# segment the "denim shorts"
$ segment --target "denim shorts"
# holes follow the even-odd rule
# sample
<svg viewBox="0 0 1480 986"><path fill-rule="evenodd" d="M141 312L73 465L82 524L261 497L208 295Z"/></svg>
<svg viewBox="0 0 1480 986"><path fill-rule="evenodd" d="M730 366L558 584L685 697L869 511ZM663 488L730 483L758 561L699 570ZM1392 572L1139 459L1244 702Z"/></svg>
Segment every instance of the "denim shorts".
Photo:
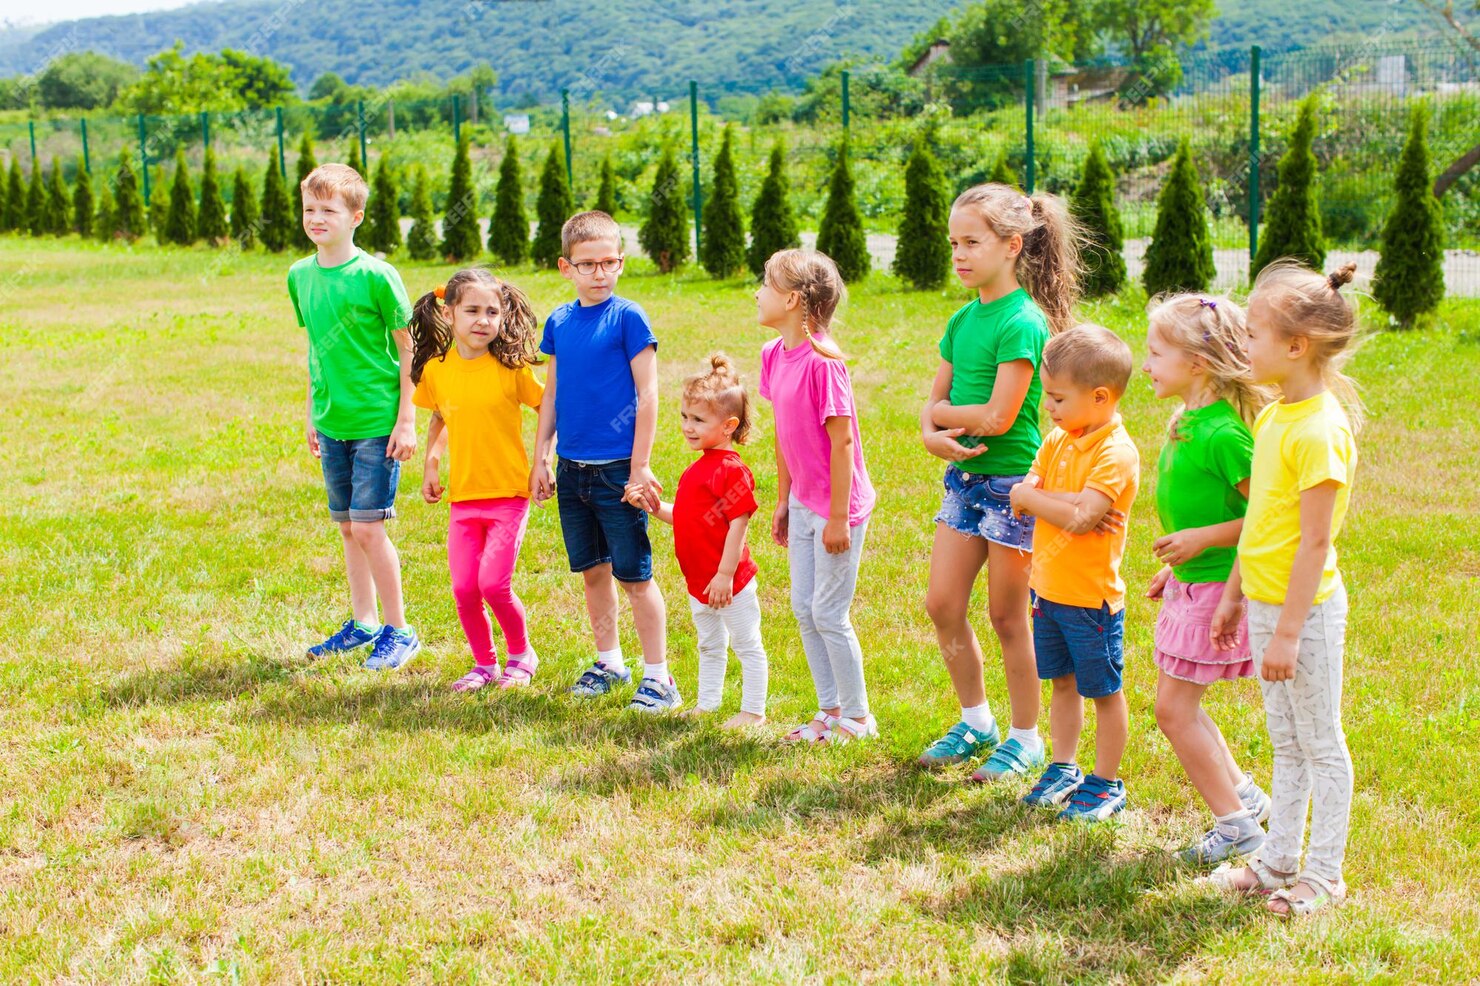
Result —
<svg viewBox="0 0 1480 986"><path fill-rule="evenodd" d="M336 522L376 522L395 517L394 505L402 463L386 456L389 436L348 440L333 439L319 431L318 436L321 464L331 519Z"/></svg>
<svg viewBox="0 0 1480 986"><path fill-rule="evenodd" d="M1024 480L1025 476L998 476L967 473L952 463L946 470L943 481L945 491L940 509L934 520L966 536L979 536L989 541L1024 551L1031 551L1035 518L1014 516L1010 504L1010 492L1013 486Z"/></svg>
<svg viewBox="0 0 1480 986"><path fill-rule="evenodd" d="M1107 603L1097 608L1069 606L1043 599L1034 592L1032 596L1033 636L1039 679L1050 680L1070 675L1075 676L1077 691L1082 697L1092 699L1110 696L1122 690L1124 610L1112 614Z"/></svg>
<svg viewBox="0 0 1480 986"><path fill-rule="evenodd" d="M630 459L601 464L589 464L558 458L556 470L556 491L563 536L571 572L582 572L602 564L611 564L614 577L623 582L644 582L652 579L652 552L647 530L648 516L644 511L625 502L623 497L630 474Z"/></svg>

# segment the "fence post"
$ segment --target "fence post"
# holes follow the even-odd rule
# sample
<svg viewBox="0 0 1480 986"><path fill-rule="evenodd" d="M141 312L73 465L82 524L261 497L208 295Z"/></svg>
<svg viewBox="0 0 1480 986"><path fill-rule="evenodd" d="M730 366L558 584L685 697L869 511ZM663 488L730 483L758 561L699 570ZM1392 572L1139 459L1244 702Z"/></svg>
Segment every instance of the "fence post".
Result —
<svg viewBox="0 0 1480 986"><path fill-rule="evenodd" d="M1025 141L1026 145L1025 190L1028 195L1033 195L1035 184L1034 121L1034 91L1036 84L1036 73L1035 60L1029 59L1025 62L1024 71L1025 93Z"/></svg>
<svg viewBox="0 0 1480 986"><path fill-rule="evenodd" d="M568 89L562 88L561 92L562 104L562 136L568 187L574 200L571 135L570 130L569 95Z"/></svg>
<svg viewBox="0 0 1480 986"><path fill-rule="evenodd" d="M453 121L454 139L455 145L460 145L460 118L461 114L460 97L455 92L452 96L453 108Z"/></svg>
<svg viewBox="0 0 1480 986"><path fill-rule="evenodd" d="M286 179L283 114L281 106L276 108L276 133L279 159L280 173Z"/></svg>
<svg viewBox="0 0 1480 986"><path fill-rule="evenodd" d="M368 175L370 171L366 133L364 106L363 99L357 102L357 122L362 164Z"/></svg>
<svg viewBox="0 0 1480 986"><path fill-rule="evenodd" d="M209 115L209 111L201 111L200 116L202 131L203 147L206 152L210 147L210 138Z"/></svg>
<svg viewBox="0 0 1480 986"><path fill-rule="evenodd" d="M90 174L90 156L88 135L87 122L86 118L82 118L80 121L81 141L85 171Z"/></svg>
<svg viewBox="0 0 1480 986"><path fill-rule="evenodd" d="M145 114L139 113L137 119L138 136L141 162L143 197L145 207L149 207L151 194L150 170L147 151Z"/></svg>
<svg viewBox="0 0 1480 986"><path fill-rule="evenodd" d="M1255 44L1251 49L1250 85L1251 84L1249 183L1249 250L1251 269L1258 250L1258 229L1260 217L1260 155L1261 47Z"/></svg>
<svg viewBox="0 0 1480 986"><path fill-rule="evenodd" d="M29 120L28 124L30 143L31 161L33 169L36 165L36 148L35 125L34 120Z"/></svg>
<svg viewBox="0 0 1480 986"><path fill-rule="evenodd" d="M850 73L847 69L841 72L842 125L845 131L849 130L850 122Z"/></svg>
<svg viewBox="0 0 1480 986"><path fill-rule="evenodd" d="M695 246L696 256L701 252L702 198L701 175L698 134L697 95L697 81L690 80L692 160L693 178L693 195Z"/></svg>

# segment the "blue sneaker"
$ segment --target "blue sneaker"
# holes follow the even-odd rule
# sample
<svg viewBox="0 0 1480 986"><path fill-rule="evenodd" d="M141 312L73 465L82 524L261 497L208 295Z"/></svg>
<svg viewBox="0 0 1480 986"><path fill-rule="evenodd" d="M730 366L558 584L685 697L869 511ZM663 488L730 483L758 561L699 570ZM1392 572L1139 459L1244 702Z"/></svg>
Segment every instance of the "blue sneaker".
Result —
<svg viewBox="0 0 1480 986"><path fill-rule="evenodd" d="M1054 762L1049 764L1029 793L1021 799L1023 803L1035 807L1051 808L1060 805L1072 795L1085 781L1083 773L1076 764Z"/></svg>
<svg viewBox="0 0 1480 986"><path fill-rule="evenodd" d="M971 775L971 780L977 782L989 782L1001 780L1012 776L1025 775L1044 767L1046 760L1045 752L1041 743L1036 751L1028 752L1020 741L1014 738L1010 738L995 749L985 763Z"/></svg>
<svg viewBox="0 0 1480 986"><path fill-rule="evenodd" d="M409 662L421 649L421 641L412 628L397 629L386 625L377 636L371 654L364 663L364 668L371 670L395 670Z"/></svg>
<svg viewBox="0 0 1480 986"><path fill-rule="evenodd" d="M378 631L372 631L351 617L333 634L321 643L308 647L306 652L309 657L320 658L332 654L350 651L366 645L375 640Z"/></svg>
<svg viewBox="0 0 1480 986"><path fill-rule="evenodd" d="M631 711L650 713L662 713L674 710L682 705L682 697L671 678L666 684L655 679L644 677L627 708Z"/></svg>
<svg viewBox="0 0 1480 986"><path fill-rule="evenodd" d="M995 747L1000 739L995 722L988 732L979 732L962 720L952 727L946 734L936 741L921 754L917 762L924 767L933 767L961 763Z"/></svg>
<svg viewBox="0 0 1480 986"><path fill-rule="evenodd" d="M614 688L631 682L631 671L625 668L619 671L610 669L597 662L585 671L569 691L574 696L584 698L593 698L607 694Z"/></svg>
<svg viewBox="0 0 1480 986"><path fill-rule="evenodd" d="M1059 820L1105 821L1124 808L1127 801L1123 780L1107 781L1091 773L1073 794L1067 805L1058 815Z"/></svg>

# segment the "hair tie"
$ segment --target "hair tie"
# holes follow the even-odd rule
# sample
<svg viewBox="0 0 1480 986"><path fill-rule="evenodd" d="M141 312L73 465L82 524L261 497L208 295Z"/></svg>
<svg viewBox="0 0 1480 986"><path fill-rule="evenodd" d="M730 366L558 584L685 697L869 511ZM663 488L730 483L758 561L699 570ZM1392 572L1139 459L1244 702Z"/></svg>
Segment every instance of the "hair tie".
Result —
<svg viewBox="0 0 1480 986"><path fill-rule="evenodd" d="M1214 310L1217 308L1217 301L1205 298L1199 298L1199 305Z"/></svg>
<svg viewBox="0 0 1480 986"><path fill-rule="evenodd" d="M432 293L435 296L438 307L445 307L445 301L446 285L442 284L433 288Z"/></svg>
<svg viewBox="0 0 1480 986"><path fill-rule="evenodd" d="M1024 195L1022 198L1022 203L1023 207L1031 211L1032 207L1032 200L1030 196Z"/></svg>

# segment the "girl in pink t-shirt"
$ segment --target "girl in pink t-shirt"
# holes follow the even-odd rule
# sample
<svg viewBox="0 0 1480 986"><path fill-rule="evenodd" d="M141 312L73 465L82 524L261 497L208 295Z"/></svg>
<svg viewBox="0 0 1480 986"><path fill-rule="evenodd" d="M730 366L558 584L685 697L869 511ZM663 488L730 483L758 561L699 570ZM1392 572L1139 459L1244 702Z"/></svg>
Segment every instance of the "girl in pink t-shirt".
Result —
<svg viewBox="0 0 1480 986"><path fill-rule="evenodd" d="M772 521L772 537L789 551L792 602L820 706L815 716L786 735L788 742L835 743L877 735L877 722L869 712L861 649L849 618L867 523L876 498L865 467L854 399L847 368L827 328L846 291L834 261L814 251L783 250L768 259L762 286L757 290L758 321L781 334L763 348L759 392L774 408L779 498Z"/></svg>

